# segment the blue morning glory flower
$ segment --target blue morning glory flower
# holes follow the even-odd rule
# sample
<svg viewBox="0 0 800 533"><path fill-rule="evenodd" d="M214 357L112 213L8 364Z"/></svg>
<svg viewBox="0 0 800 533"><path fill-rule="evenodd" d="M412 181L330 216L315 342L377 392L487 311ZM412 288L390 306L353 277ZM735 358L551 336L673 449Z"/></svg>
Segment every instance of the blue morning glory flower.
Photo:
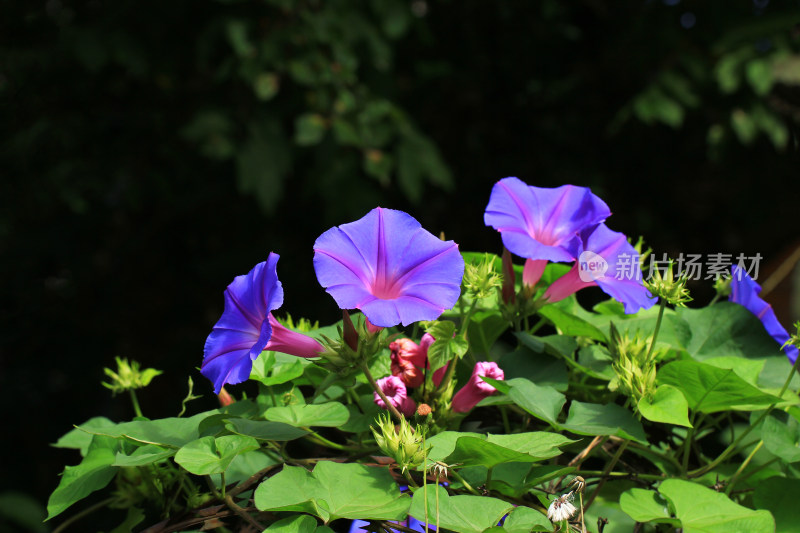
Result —
<svg viewBox="0 0 800 533"><path fill-rule="evenodd" d="M329 229L318 238L314 245L314 267L319 282L334 299L341 309L360 309L373 326L390 327L400 323L407 325L420 320L435 320L446 309L452 308L459 296L464 264L456 243L439 239L422 228L418 221L405 212L378 207L357 221Z"/></svg>
<svg viewBox="0 0 800 533"><path fill-rule="evenodd" d="M213 382L216 394L226 383L235 384L248 380L252 369L252 363L263 350L277 351L302 357L317 357L323 350L322 345L312 338L285 328L270 313L283 304L283 290L276 271L279 255L270 253L267 261L257 264L247 275L237 276L224 292L225 306L221 317L206 340L201 373Z"/></svg>
<svg viewBox="0 0 800 533"><path fill-rule="evenodd" d="M578 259L569 272L552 283L543 296L551 302L557 302L585 287L598 286L607 294L623 304L625 314L634 314L640 309L648 309L657 302L643 284L638 253L628 241L624 234L610 230L605 224L600 224L593 228L589 228L581 232Z"/></svg>
<svg viewBox="0 0 800 533"><path fill-rule="evenodd" d="M485 225L493 227L501 233L504 246L515 255L533 260L544 260L558 262L568 262L576 259L579 253L580 241L578 234L585 229L604 221L611 213L607 205L587 188L568 185L555 188L544 188L529 186L514 176L499 180L494 186L484 216Z"/></svg>
<svg viewBox="0 0 800 533"><path fill-rule="evenodd" d="M771 305L758 296L762 288L739 265L732 265L731 293L728 301L742 305L759 319L770 336L782 345L790 339L788 332L779 322ZM793 364L796 360L798 355L798 348L790 344L782 349Z"/></svg>

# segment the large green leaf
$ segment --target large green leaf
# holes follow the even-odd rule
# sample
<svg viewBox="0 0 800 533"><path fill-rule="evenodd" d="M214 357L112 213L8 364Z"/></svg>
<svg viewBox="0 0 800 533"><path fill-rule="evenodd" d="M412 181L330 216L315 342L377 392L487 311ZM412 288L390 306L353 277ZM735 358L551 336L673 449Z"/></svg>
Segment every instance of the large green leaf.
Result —
<svg viewBox="0 0 800 533"><path fill-rule="evenodd" d="M313 426L336 427L340 426L348 421L350 414L346 407L337 401L318 404L296 405L269 408L264 415L267 420L284 423L296 427L309 427Z"/></svg>
<svg viewBox="0 0 800 533"><path fill-rule="evenodd" d="M800 461L800 425L796 419L783 412L777 412L773 411L764 419L761 428L761 437L767 450L768 450L786 463L792 463Z"/></svg>
<svg viewBox="0 0 800 533"><path fill-rule="evenodd" d="M102 489L113 479L118 469L112 466L115 461L116 447L109 447L100 439L95 439L83 459L78 465L65 467L58 486L50 496L47 507L48 515L48 520L58 515L72 505L95 491ZM99 441L100 445L94 446Z"/></svg>
<svg viewBox="0 0 800 533"><path fill-rule="evenodd" d="M538 313L543 317L547 319L565 335L586 337L592 339L603 342L607 342L606 335L594 325L558 306L552 305L543 306Z"/></svg>
<svg viewBox="0 0 800 533"><path fill-rule="evenodd" d="M669 478L660 485L659 492L671 502L676 516L681 522L684 533L727 533L736 532L759 533L773 533L775 529L775 522L770 512L761 510L755 511L742 506L730 500L726 495L692 482Z"/></svg>
<svg viewBox="0 0 800 533"><path fill-rule="evenodd" d="M800 493L800 480L778 477L771 477L761 481L756 487L753 496L754 505L758 508L767 510L771 512L776 522L776 533L795 533L800 525L800 507L797 500Z"/></svg>
<svg viewBox="0 0 800 533"><path fill-rule="evenodd" d="M298 511L317 515L326 522L338 518L388 520L399 520L406 516L410 502L408 497L400 494L398 486L387 469L352 463L345 464L322 460L311 473L300 467L284 466L283 470L260 484L254 495L256 508L262 510Z"/></svg>
<svg viewBox="0 0 800 533"><path fill-rule="evenodd" d="M510 533L522 533L548 531L553 531L554 526L544 513L533 509L529 507L520 506L511 511L506 518L503 523L502 529Z"/></svg>
<svg viewBox="0 0 800 533"><path fill-rule="evenodd" d="M778 401L777 397L763 392L743 379L731 369L725 369L692 360L680 360L669 363L658 371L657 378L659 385L670 385L682 391L692 410L708 413L730 410L742 410L747 411L759 409Z"/></svg>
<svg viewBox="0 0 800 533"><path fill-rule="evenodd" d="M470 349L477 354L486 355L490 354L492 347L497 340L510 325L508 321L497 311L477 311L472 317L468 327L468 336Z"/></svg>
<svg viewBox="0 0 800 533"><path fill-rule="evenodd" d="M448 464L460 463L464 467L483 465L488 468L492 468L500 464L514 462L518 463L543 461L561 454L559 447L575 441L558 434L545 432L531 432L518 434L504 435L473 436L469 435L460 437L456 440L454 449L443 461Z"/></svg>
<svg viewBox="0 0 800 533"><path fill-rule="evenodd" d="M628 315L590 313L576 305L571 310L585 320L600 329L605 335L610 335L610 326L612 322L620 334L632 336L638 333L645 336L652 335L659 313L659 306L654 306L646 310L641 310L634 314ZM691 335L688 324L670 308L665 310L656 344L660 348L669 348L680 351L685 347Z"/></svg>
<svg viewBox="0 0 800 533"><path fill-rule="evenodd" d="M446 490L440 486L428 485L415 491L409 514L422 522L434 524L438 521L440 528L455 531L461 533L480 533L487 529L496 525L503 516L514 508L512 504L495 498L466 495L449 496Z"/></svg>
<svg viewBox="0 0 800 533"><path fill-rule="evenodd" d="M79 425L64 435L53 445L54 447L76 449L80 450L81 456L85 456L94 436L90 431L97 429L112 427L117 424L105 417L94 417Z"/></svg>
<svg viewBox="0 0 800 533"><path fill-rule="evenodd" d="M225 418L225 427L227 430L240 435L249 436L261 440L286 441L293 440L308 434L308 431L281 422L271 421L258 421L241 418Z"/></svg>
<svg viewBox="0 0 800 533"><path fill-rule="evenodd" d="M307 359L275 352L262 352L259 356L253 363L250 379L258 381L268 386L276 385L288 382L294 380L302 375L306 366L312 364Z"/></svg>
<svg viewBox="0 0 800 533"><path fill-rule="evenodd" d="M112 426L94 425L86 428L78 426L81 430L94 435L103 435L118 438L126 438L141 443L165 446L180 447L198 438L199 434L198 428L201 421L220 412L215 410L202 413L186 418L167 418L155 420L139 420L116 424Z"/></svg>
<svg viewBox="0 0 800 533"><path fill-rule="evenodd" d="M781 350L779 345L766 331L762 323L743 306L730 302L721 302L712 306L696 309L682 308L677 310L678 315L690 326L691 334L686 350L699 362L713 357L734 356L752 360L765 361L765 366L759 377L759 386L776 390L782 386L790 372L791 365ZM793 379L793 387L797 388L800 383L800 379L796 375Z"/></svg>
<svg viewBox="0 0 800 533"><path fill-rule="evenodd" d="M620 497L619 503L622 510L637 522L664 522L679 525L679 521L671 517L668 503L661 495L654 491L637 488L632 488L622 494Z"/></svg>
<svg viewBox="0 0 800 533"><path fill-rule="evenodd" d="M317 521L311 516L304 514L299 515L294 515L277 521L273 523L264 531L272 533L315 533L317 526Z"/></svg>
<svg viewBox="0 0 800 533"><path fill-rule="evenodd" d="M630 411L616 404L595 404L572 401L567 419L560 427L580 435L612 435L637 441L641 443L647 444L646 436L640 422L636 419Z"/></svg>
<svg viewBox="0 0 800 533"><path fill-rule="evenodd" d="M221 473L225 471L236 456L242 453L260 448L255 438L239 435L227 435L215 438L210 436L201 438L187 444L180 449L175 456L175 462L191 473L198 475L204 475Z"/></svg>
<svg viewBox="0 0 800 533"><path fill-rule="evenodd" d="M557 419L566 400L565 396L550 386L541 386L523 378L515 378L504 381L500 381L489 379L484 380L496 387L498 391L506 395L517 405L532 415L552 424L556 424Z"/></svg>
<svg viewBox="0 0 800 533"><path fill-rule="evenodd" d="M538 385L551 387L560 392L565 392L568 387L568 383L566 366L563 360L548 354L542 350L538 352L522 344L518 349L503 354L498 363L504 371L506 381L518 378L524 378Z"/></svg>
<svg viewBox="0 0 800 533"><path fill-rule="evenodd" d="M657 388L652 400L642 396L638 404L638 410L642 417L652 421L673 424L688 427L692 427L688 417L688 403L682 392L676 388L666 384L662 384Z"/></svg>
<svg viewBox="0 0 800 533"><path fill-rule="evenodd" d="M174 448L164 448L154 445L146 445L137 447L131 454L126 454L118 451L113 466L125 466L123 467L140 466L156 463L175 455L176 451Z"/></svg>

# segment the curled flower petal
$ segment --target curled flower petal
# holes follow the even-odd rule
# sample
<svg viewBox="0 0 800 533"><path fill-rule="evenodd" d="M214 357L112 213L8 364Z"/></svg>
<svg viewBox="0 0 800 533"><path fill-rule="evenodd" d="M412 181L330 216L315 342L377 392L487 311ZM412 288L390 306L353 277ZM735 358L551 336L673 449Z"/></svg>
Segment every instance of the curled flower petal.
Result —
<svg viewBox="0 0 800 533"><path fill-rule="evenodd" d="M637 251L627 240L624 234L610 230L604 223L589 229L581 233L582 243L578 260L569 272L552 283L543 296L551 302L557 302L585 287L598 286L607 294L622 303L626 314L636 313L640 309L648 309L657 302L643 284Z"/></svg>
<svg viewBox="0 0 800 533"><path fill-rule="evenodd" d="M401 379L395 376L388 376L377 380L377 384L380 389L394 407L405 416L412 416L416 410L416 403L407 394L406 386ZM384 409L389 409L376 391L374 393L374 402L380 407Z"/></svg>
<svg viewBox="0 0 800 533"><path fill-rule="evenodd" d="M205 344L201 373L212 381L217 394L226 383L235 384L249 379L253 362L263 350L268 349L306 357L315 357L324 348L316 341L304 335L288 330L275 321L270 312L283 304L283 290L276 271L278 255L271 252L267 261L257 264L247 275L237 276L224 292L225 306L222 316L214 326Z"/></svg>
<svg viewBox="0 0 800 533"><path fill-rule="evenodd" d="M464 413L469 411L483 399L493 394L496 389L492 386L481 379L481 375L487 377L498 380L504 380L504 372L495 362L477 362L469 381L454 396L451 403L452 411L460 413Z"/></svg>
<svg viewBox="0 0 800 533"><path fill-rule="evenodd" d="M407 325L420 320L434 320L446 309L451 308L459 298L464 262L454 242L440 240L422 228L414 218L404 212L377 207L357 221L329 229L315 241L314 265L318 281L335 300L341 309L360 309L373 326L390 327L400 323Z"/></svg>
<svg viewBox="0 0 800 533"><path fill-rule="evenodd" d="M517 178L509 177L498 181L493 188L484 216L485 224L501 232L504 246L516 255L527 259L566 262L576 259L580 244L578 234L587 227L595 225L606 219L611 213L607 205L587 188L568 185L555 188L542 188L529 186Z"/></svg>
<svg viewBox="0 0 800 533"><path fill-rule="evenodd" d="M782 346L790 339L788 332L779 322L771 305L759 297L761 286L754 280L738 265L732 265L731 293L728 301L742 305L759 319L770 336ZM796 360L798 355L798 348L790 344L782 349L793 364Z"/></svg>

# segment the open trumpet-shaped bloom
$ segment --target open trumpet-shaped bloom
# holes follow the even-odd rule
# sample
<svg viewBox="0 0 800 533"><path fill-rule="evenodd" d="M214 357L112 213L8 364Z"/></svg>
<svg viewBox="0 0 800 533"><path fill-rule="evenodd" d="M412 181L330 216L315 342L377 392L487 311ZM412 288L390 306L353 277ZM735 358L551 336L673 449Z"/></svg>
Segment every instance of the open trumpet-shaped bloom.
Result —
<svg viewBox="0 0 800 533"><path fill-rule="evenodd" d="M493 227L501 233L503 243L508 250L518 256L537 261L569 262L577 258L580 245L579 233L586 228L598 224L612 214L607 205L587 188L568 185L555 188L542 188L529 186L517 178L509 177L499 181L494 185L484 217L485 225ZM526 265L529 271L543 270L545 263Z"/></svg>
<svg viewBox="0 0 800 533"><path fill-rule="evenodd" d="M762 287L754 280L738 265L732 265L731 293L729 297L729 301L742 305L759 319L770 336L781 345L785 344L790 338L788 333L778 320L776 315L770 304L763 300L759 295ZM791 344L784 347L783 349L790 361L794 363L798 355L798 348Z"/></svg>
<svg viewBox="0 0 800 533"><path fill-rule="evenodd" d="M551 284L543 296L551 302L557 302L585 287L598 286L607 294L623 304L625 313L630 314L636 313L639 309L648 309L657 302L643 284L638 253L628 241L624 234L610 230L604 223L583 231L581 235L582 245L578 259L569 272Z"/></svg>
<svg viewBox="0 0 800 533"><path fill-rule="evenodd" d="M401 211L382 208L375 208L358 221L332 228L321 235L314 244L314 266L318 280L342 309L360 309L373 326L388 327L400 324L407 325L417 321L436 319L444 310L452 307L458 298L465 264L454 241L442 241L423 229L413 217Z"/></svg>
<svg viewBox="0 0 800 533"><path fill-rule="evenodd" d="M201 373L213 382L216 394L227 383L233 384L243 382L249 378L253 362L263 350L272 350L302 357L317 357L324 349L321 344L312 338L285 328L272 316L271 311L281 306L283 302L283 290L276 271L278 255L271 252L267 261L257 264L247 275L237 276L225 291L225 307L221 317L206 340Z"/></svg>
<svg viewBox="0 0 800 533"><path fill-rule="evenodd" d="M482 375L483 376L497 380L504 380L504 372L495 362L478 362L475 366L472 374L468 382L454 396L451 403L452 411L459 413L464 413L469 411L483 399L493 394L496 390L493 386L481 379Z"/></svg>

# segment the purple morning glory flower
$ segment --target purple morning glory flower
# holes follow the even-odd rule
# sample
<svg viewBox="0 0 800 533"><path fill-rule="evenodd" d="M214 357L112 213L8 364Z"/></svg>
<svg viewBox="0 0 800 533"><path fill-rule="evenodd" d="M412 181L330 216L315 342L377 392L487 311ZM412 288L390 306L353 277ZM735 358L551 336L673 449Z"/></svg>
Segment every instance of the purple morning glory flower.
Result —
<svg viewBox="0 0 800 533"><path fill-rule="evenodd" d="M464 264L456 243L439 239L422 228L414 218L404 212L380 207L372 210L360 220L329 229L318 238L314 245L314 266L319 282L334 299L341 309L360 309L373 326L390 327L400 323L407 325L420 320L435 320L446 309L452 308L459 296Z"/></svg>
<svg viewBox="0 0 800 533"><path fill-rule="evenodd" d="M611 213L607 205L587 188L568 185L555 188L544 188L529 186L514 176L499 180L494 186L484 216L485 225L493 227L501 233L504 246L515 255L527 258L523 280L527 284L535 284L541 276L547 261L568 262L576 259L580 248L579 232L605 220Z"/></svg>
<svg viewBox="0 0 800 533"><path fill-rule="evenodd" d="M779 322L771 305L758 296L762 287L748 275L744 269L737 265L732 265L731 293L728 301L742 305L759 319L770 336L782 346L790 339L788 332ZM798 355L798 348L790 344L782 349L793 364L796 360Z"/></svg>
<svg viewBox="0 0 800 533"><path fill-rule="evenodd" d="M629 314L635 313L640 309L647 309L654 305L656 300L644 286L639 263L639 254L622 233L612 231L604 224L600 224L595 227L584 230L580 236L582 242L578 259L569 272L552 283L543 296L551 302L557 302L585 287L598 286L607 294L624 305L624 313Z"/></svg>
<svg viewBox="0 0 800 533"><path fill-rule="evenodd" d="M283 290L276 271L279 255L270 253L267 261L257 264L247 275L237 276L224 292L225 304L223 313L205 343L201 373L213 382L217 394L226 383L235 384L249 379L253 362L263 350L277 351L302 357L317 357L324 349L321 344L312 338L285 328L270 313L283 304Z"/></svg>

